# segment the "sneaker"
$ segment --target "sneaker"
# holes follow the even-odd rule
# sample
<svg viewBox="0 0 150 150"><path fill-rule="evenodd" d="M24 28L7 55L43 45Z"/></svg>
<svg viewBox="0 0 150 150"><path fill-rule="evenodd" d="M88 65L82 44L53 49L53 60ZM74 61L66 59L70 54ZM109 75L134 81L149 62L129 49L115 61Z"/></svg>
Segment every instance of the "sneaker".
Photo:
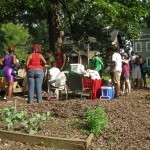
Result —
<svg viewBox="0 0 150 150"><path fill-rule="evenodd" d="M125 93L120 93L120 96L125 96Z"/></svg>
<svg viewBox="0 0 150 150"><path fill-rule="evenodd" d="M14 98L12 97L6 97L5 101L6 99L6 102L14 102Z"/></svg>
<svg viewBox="0 0 150 150"><path fill-rule="evenodd" d="M32 104L34 102L27 101L28 104Z"/></svg>
<svg viewBox="0 0 150 150"><path fill-rule="evenodd" d="M2 98L5 100L6 100L6 95Z"/></svg>

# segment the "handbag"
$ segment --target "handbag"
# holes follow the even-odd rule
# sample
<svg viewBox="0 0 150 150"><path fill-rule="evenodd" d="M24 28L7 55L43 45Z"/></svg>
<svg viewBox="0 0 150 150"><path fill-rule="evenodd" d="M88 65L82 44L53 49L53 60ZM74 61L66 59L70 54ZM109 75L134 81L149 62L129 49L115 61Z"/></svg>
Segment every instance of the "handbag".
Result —
<svg viewBox="0 0 150 150"><path fill-rule="evenodd" d="M13 66L12 70L11 75L15 76L14 77L18 75L18 68L15 66Z"/></svg>

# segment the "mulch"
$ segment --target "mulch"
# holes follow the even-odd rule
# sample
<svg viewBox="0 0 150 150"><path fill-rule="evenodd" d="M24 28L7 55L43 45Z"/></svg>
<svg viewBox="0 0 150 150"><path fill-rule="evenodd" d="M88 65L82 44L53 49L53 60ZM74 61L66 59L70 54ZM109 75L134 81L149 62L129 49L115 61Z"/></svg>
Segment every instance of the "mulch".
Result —
<svg viewBox="0 0 150 150"><path fill-rule="evenodd" d="M98 100L93 101L86 99L81 100L77 97L72 99L67 100L55 101L49 101L45 98L42 104L39 105L36 101L31 105L26 103L26 97L16 96L17 100L17 109L23 110L27 110L29 112L36 112L34 111L40 112L51 111L53 115L53 120L45 125L43 130L38 133L39 134L60 137L85 139L87 136L84 132L85 123L84 118L86 112L88 108L96 108L100 106L104 106L106 112L108 117L109 123L109 127L102 134L97 137L95 137L89 149L92 150L149 150L150 148L150 100L145 98L150 96L150 89L138 89L134 88L129 96L122 96L118 99L114 100L102 100L96 99ZM0 140L0 149L3 150L12 149L16 150L17 149L30 150L30 149L35 150L43 150L48 149L35 145L25 144L18 142L4 140ZM8 103L0 100L0 107L10 106L14 103Z"/></svg>

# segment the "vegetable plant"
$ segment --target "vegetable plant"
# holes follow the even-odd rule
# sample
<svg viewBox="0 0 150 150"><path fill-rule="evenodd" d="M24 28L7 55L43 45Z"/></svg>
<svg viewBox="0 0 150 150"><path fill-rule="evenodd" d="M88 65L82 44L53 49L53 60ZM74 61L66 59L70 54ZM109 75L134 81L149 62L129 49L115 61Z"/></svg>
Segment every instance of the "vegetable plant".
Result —
<svg viewBox="0 0 150 150"><path fill-rule="evenodd" d="M87 113L86 114L86 120L88 128L90 131L91 132L95 134L97 136L105 129L108 127L108 120L105 112L103 107L99 107L96 109L88 109Z"/></svg>
<svg viewBox="0 0 150 150"><path fill-rule="evenodd" d="M17 128L18 129L22 130L30 134L34 134L38 132L36 131L42 130L42 125L44 120L45 122L50 116L51 118L51 112L49 111L42 114L37 113L37 112L29 114L27 111L18 111L16 112L14 107L5 107L7 108L0 109L0 120L6 122L7 124L7 128L8 130Z"/></svg>

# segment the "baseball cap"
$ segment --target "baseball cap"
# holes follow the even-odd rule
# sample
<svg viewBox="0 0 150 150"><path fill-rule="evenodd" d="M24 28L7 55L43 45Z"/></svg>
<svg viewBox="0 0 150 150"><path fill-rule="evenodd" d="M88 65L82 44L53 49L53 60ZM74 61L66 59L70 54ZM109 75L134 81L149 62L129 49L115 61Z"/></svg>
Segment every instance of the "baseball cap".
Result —
<svg viewBox="0 0 150 150"><path fill-rule="evenodd" d="M100 55L100 52L95 52L96 57L97 56Z"/></svg>

